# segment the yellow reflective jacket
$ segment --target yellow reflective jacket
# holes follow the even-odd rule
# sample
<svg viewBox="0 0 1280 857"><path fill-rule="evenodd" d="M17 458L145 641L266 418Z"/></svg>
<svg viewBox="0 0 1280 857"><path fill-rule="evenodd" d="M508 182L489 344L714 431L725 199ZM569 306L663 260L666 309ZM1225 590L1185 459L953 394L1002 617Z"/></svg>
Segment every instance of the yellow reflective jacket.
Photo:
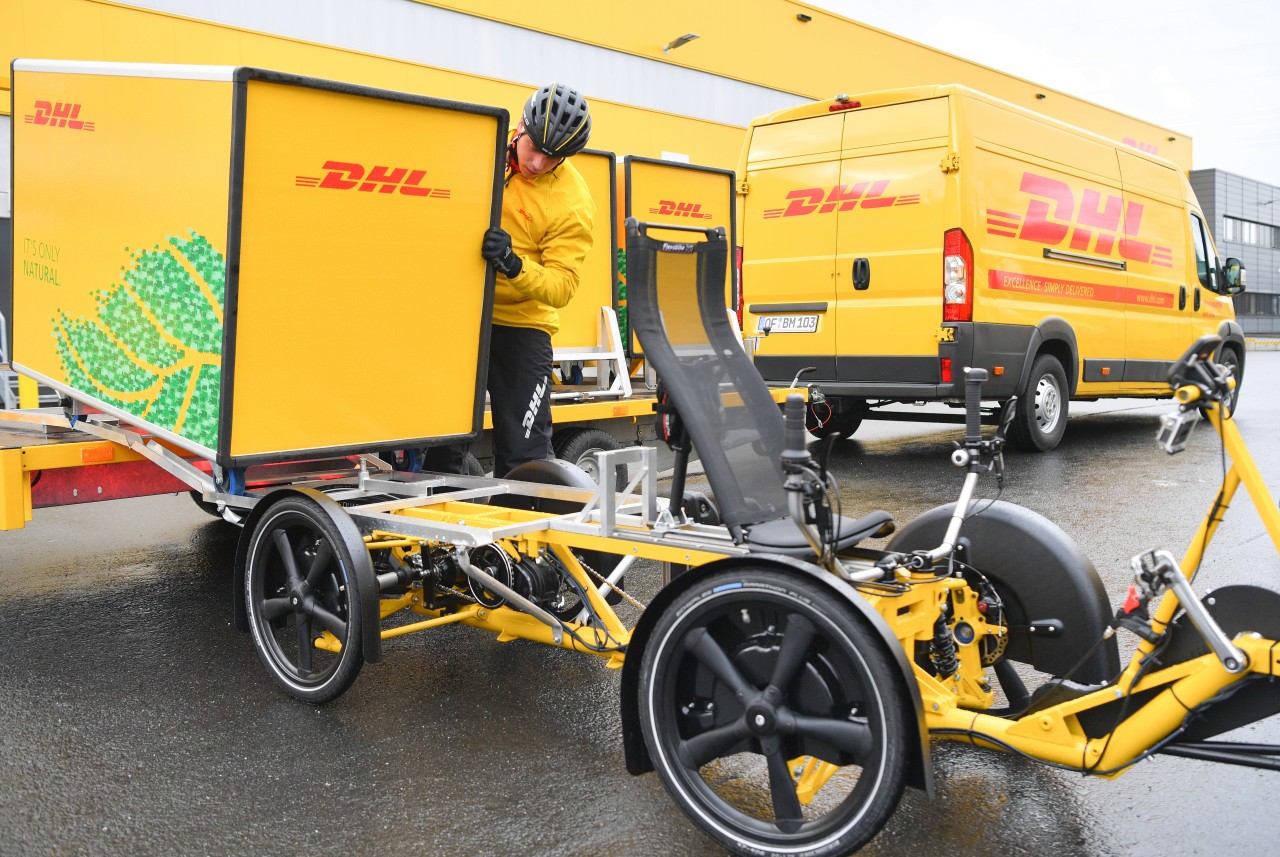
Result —
<svg viewBox="0 0 1280 857"><path fill-rule="evenodd" d="M536 328L553 335L560 327L557 309L567 305L577 289L584 259L592 245L596 208L585 181L569 159L549 174L527 177L518 173L512 176L504 189L501 225L511 236L513 250L523 261L521 273L511 280L498 273L496 278L493 323L506 326Z"/></svg>

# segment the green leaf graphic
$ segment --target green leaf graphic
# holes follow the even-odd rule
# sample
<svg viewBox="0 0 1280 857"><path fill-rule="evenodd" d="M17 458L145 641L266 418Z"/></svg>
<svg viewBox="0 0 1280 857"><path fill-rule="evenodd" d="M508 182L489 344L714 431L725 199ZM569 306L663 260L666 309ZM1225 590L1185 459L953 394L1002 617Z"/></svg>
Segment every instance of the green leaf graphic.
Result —
<svg viewBox="0 0 1280 857"><path fill-rule="evenodd" d="M99 308L93 317L73 319L60 310L52 323L56 347L70 387L206 447L216 448L220 381L225 259L203 236L190 231L190 239L167 237L167 246L131 253L131 265L123 268L120 282L94 295Z"/></svg>

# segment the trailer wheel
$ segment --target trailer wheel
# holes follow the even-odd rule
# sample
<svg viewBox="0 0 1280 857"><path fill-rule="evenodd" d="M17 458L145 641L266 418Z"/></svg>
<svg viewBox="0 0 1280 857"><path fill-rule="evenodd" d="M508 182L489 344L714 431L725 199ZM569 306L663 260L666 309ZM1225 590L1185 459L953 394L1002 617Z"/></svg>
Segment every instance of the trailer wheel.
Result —
<svg viewBox="0 0 1280 857"><path fill-rule="evenodd" d="M1065 433L1069 406L1069 393L1065 371L1057 358L1049 354L1041 354L1035 360L1025 386L1020 392L1015 415L1009 433L1009 440L1014 447L1026 451L1048 451L1057 447Z"/></svg>
<svg viewBox="0 0 1280 857"><path fill-rule="evenodd" d="M691 820L728 850L738 854L784 853L843 856L863 845L881 828L900 801L909 754L906 692L884 644L855 612L838 604L817 585L777 569L760 566L712 573L678 596L657 621L642 658L639 677L639 720L649 755L667 790Z"/></svg>
<svg viewBox="0 0 1280 857"><path fill-rule="evenodd" d="M599 451L611 451L623 448L621 443L606 431L592 428L579 428L568 430L557 435L553 440L555 457L573 463L586 472L598 484L600 473L595 453ZM619 489L626 486L629 472L626 464L619 464L614 468Z"/></svg>
<svg viewBox="0 0 1280 857"><path fill-rule="evenodd" d="M320 704L338 697L354 682L364 662L361 641L362 606L359 586L354 576L362 572L358 563L368 564L368 555L354 556L327 509L310 498L295 495L275 502L259 519L253 531L244 566L244 589L248 619L257 651L275 681L296 699Z"/></svg>

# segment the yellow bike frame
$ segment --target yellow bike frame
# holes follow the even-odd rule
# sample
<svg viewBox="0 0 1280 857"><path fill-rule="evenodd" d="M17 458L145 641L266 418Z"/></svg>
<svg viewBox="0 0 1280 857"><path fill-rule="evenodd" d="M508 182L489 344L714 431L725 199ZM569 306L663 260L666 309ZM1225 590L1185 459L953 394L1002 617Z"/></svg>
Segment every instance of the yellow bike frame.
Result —
<svg viewBox="0 0 1280 857"><path fill-rule="evenodd" d="M1219 694L1222 690L1253 675L1280 676L1280 648L1276 641L1242 633L1232 642L1248 658L1247 668L1230 673L1216 655L1210 653L1142 675L1158 643L1143 640L1118 681L1086 695L1009 720L961 707L982 701L964 693L957 677L943 682L917 666L928 729L933 735L1017 752L1037 759L1109 778L1117 776L1179 727L1189 711ZM1244 484L1280 554L1280 512L1235 423L1218 402L1210 402L1201 408L1220 436L1232 463L1219 493L1182 559L1183 572L1197 568L1239 485ZM1088 738L1079 720L1079 714L1151 690L1160 690L1102 737ZM1159 635L1168 627L1180 605L1176 594L1167 591L1150 621L1152 631ZM1189 384L1176 392L1184 406L1200 401L1201 389ZM952 584L949 579L917 588L939 588Z"/></svg>

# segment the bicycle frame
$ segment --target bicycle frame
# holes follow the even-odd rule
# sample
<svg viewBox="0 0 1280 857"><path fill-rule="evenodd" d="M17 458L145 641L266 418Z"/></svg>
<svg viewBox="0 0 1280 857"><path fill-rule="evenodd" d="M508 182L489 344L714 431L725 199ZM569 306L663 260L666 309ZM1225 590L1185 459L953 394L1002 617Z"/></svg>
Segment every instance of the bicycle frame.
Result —
<svg viewBox="0 0 1280 857"><path fill-rule="evenodd" d="M1214 699L1230 686L1256 675L1280 676L1280 644L1256 635L1242 634L1231 642L1247 661L1235 673L1228 670L1220 656L1212 652L1144 674L1159 645L1155 638L1169 627L1181 603L1172 589L1161 600L1150 621L1153 640L1143 640L1116 682L1011 720L969 709L989 707L992 695L970 665L944 681L916 665L916 674L925 704L926 725L932 735L1017 752L1049 763L1108 778L1116 777L1130 765L1161 746L1196 708ZM1183 575L1196 568L1241 483L1264 521L1275 548L1280 555L1280 513L1236 425L1216 401L1202 407L1221 439L1232 463L1221 488L1180 563ZM1139 695L1149 695L1127 716L1123 707L1113 729L1090 738L1081 724L1080 716ZM891 622L908 647L929 623L927 614L915 622L902 621L901 599L891 599L897 618ZM951 578L914 587L919 602L937 602L962 584ZM1200 399L1200 389L1186 385L1176 393L1185 406Z"/></svg>

